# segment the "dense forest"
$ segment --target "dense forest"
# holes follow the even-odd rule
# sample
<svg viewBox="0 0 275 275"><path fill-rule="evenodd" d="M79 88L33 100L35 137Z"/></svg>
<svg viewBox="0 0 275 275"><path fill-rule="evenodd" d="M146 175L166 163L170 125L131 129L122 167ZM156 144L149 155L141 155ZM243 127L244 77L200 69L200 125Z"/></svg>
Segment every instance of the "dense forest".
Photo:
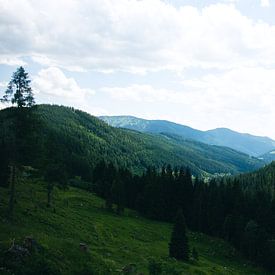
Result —
<svg viewBox="0 0 275 275"><path fill-rule="evenodd" d="M140 174L149 166L161 167L165 164L189 166L193 174L207 176L214 173L229 174L235 174L241 172L248 172L261 167L264 163L256 159L226 147L212 146L198 142L184 139L179 136L168 134L146 134L133 131L113 128L100 120L84 112L67 107L46 105L37 105L29 109L18 110L14 108L10 108L0 111L0 125L2 130L0 134L0 149L2 158L7 160L5 156L10 148L16 129L24 128L17 146L26 151L19 153L24 164L37 168L44 167L53 162L58 163L66 168L69 177L80 176L86 180L91 180L91 171L100 160L109 161L120 167L126 167L135 173ZM16 127L16 120L17 112L22 112L24 120L19 122L23 126Z"/></svg>
<svg viewBox="0 0 275 275"><path fill-rule="evenodd" d="M188 226L192 230L223 238L230 242L251 260L260 263L274 271L275 247L274 237L275 227L275 209L274 184L275 162L256 173L233 177L214 179L207 183L197 178L193 179L190 170L185 168L176 168L172 169L170 165L164 167L159 171L154 168L150 168L141 176L133 176L129 171L122 169L116 169L113 165L102 162L94 169L94 185L89 187L106 200L106 207L111 209L115 203L117 212L121 213L124 207L129 207L137 210L145 216L152 219L173 222L178 209L182 209Z"/></svg>

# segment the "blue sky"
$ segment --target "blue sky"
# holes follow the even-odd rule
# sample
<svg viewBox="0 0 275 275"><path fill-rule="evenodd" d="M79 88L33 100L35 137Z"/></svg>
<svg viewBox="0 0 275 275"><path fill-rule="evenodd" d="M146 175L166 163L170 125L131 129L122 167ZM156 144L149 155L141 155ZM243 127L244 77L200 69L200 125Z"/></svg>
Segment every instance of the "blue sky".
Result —
<svg viewBox="0 0 275 275"><path fill-rule="evenodd" d="M30 74L37 103L52 103L73 106L95 115L131 115L151 119L166 119L204 130L220 127L226 127L239 131L275 138L275 16L275 2L270 0L230 0L216 1L158 0L29 0L0 0L0 94L3 94L12 73L18 66L23 65Z"/></svg>

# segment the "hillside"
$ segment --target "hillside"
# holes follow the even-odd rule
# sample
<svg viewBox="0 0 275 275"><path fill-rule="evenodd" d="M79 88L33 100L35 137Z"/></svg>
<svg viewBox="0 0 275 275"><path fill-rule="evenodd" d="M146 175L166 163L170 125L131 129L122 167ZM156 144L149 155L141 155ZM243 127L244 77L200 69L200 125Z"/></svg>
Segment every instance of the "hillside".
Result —
<svg viewBox="0 0 275 275"><path fill-rule="evenodd" d="M100 118L112 126L136 130L141 132L154 133L159 133L164 132L181 136L187 139L191 139L213 145L224 146L229 147L252 156L259 156L275 148L275 141L266 137L252 136L254 135L239 133L225 128L221 128L205 131L196 130L190 127L163 120L147 120L129 116L102 116Z"/></svg>
<svg viewBox="0 0 275 275"><path fill-rule="evenodd" d="M136 212L127 210L122 217L103 209L104 202L93 194L74 188L65 191L57 189L54 190L54 203L53 208L46 208L46 184L40 181L28 180L17 185L17 203L15 209L14 221L11 223L6 220L4 214L7 208L8 190L0 187L1 198L0 203L0 266L1 274L10 274L5 267L9 266L17 274L58 274L127 274L121 272L122 268L133 264L138 271L148 275L148 261L153 258L156 262L162 262L163 274L268 274L262 270L254 267L244 260L232 247L222 240L208 237L203 234L189 232L191 247L196 247L199 253L199 261L191 260L187 263L177 262L168 258L168 243L172 227L166 223L155 222L139 217ZM14 239L16 244L21 246L26 236L30 236L34 241L34 251L24 259L23 264L17 259L15 265L14 258L5 256ZM80 246L81 242L88 248L86 253Z"/></svg>
<svg viewBox="0 0 275 275"><path fill-rule="evenodd" d="M258 170L250 173L244 174L242 174L236 177L244 187L253 192L253 190L265 190L269 197L273 197L274 199L275 193L275 188L274 190L275 182L275 161L273 161L273 162Z"/></svg>
<svg viewBox="0 0 275 275"><path fill-rule="evenodd" d="M89 180L91 176L91 169L99 160L104 159L112 162L116 165L129 168L135 173L139 173L149 166L153 165L159 167L168 163L174 166L189 166L194 174L201 174L228 173L233 174L255 170L263 165L261 161L225 147L212 146L197 142L186 140L180 137L166 134L148 134L130 130L114 128L109 126L101 120L81 111L66 107L46 105L40 105L33 108L32 110L40 120L40 125L36 128L34 137L32 141L26 141L24 135L21 142L30 146L22 155L24 163L35 167L39 166L43 167L49 163L49 159L68 168L69 176L79 175L85 179ZM15 130L14 123L14 108L0 110L0 127L4 130L0 133L2 156L9 146L6 145L11 139ZM48 151L43 151L42 147L47 148Z"/></svg>

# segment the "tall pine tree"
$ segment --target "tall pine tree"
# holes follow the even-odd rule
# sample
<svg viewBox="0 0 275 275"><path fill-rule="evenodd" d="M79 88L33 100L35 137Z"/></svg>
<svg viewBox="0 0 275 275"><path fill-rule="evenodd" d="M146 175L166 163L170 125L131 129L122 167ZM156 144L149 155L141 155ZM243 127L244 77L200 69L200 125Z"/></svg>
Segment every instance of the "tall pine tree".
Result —
<svg viewBox="0 0 275 275"><path fill-rule="evenodd" d="M15 198L15 186L18 179L20 168L23 163L22 159L27 155L22 148L26 147L23 140L26 139L27 134L26 133L30 126L31 116L27 109L22 107L32 107L35 103L33 95L31 86L30 85L31 81L27 73L21 65L14 73L12 77L5 92L5 94L1 100L1 102L6 102L16 104L18 108L14 112L14 122L13 120L14 136L10 145L9 151L7 154L7 158L9 161L10 174L9 178L10 186L10 192L8 212L8 216L10 219L13 217L13 213Z"/></svg>
<svg viewBox="0 0 275 275"><path fill-rule="evenodd" d="M34 105L35 101L33 96L32 89L30 85L31 81L29 78L28 74L22 66L15 71L8 85L6 92L1 101L4 102L11 102L12 104L16 104L18 108L26 107L30 107Z"/></svg>

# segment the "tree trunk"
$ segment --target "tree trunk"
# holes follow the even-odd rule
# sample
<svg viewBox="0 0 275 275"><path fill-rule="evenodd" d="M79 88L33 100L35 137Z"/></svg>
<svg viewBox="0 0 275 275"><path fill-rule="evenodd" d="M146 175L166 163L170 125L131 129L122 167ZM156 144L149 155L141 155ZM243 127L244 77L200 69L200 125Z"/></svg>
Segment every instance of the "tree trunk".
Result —
<svg viewBox="0 0 275 275"><path fill-rule="evenodd" d="M15 189L16 173L16 169L15 165L11 165L10 168L10 192L9 196L8 213L8 218L12 219L13 217L14 206L15 196Z"/></svg>

